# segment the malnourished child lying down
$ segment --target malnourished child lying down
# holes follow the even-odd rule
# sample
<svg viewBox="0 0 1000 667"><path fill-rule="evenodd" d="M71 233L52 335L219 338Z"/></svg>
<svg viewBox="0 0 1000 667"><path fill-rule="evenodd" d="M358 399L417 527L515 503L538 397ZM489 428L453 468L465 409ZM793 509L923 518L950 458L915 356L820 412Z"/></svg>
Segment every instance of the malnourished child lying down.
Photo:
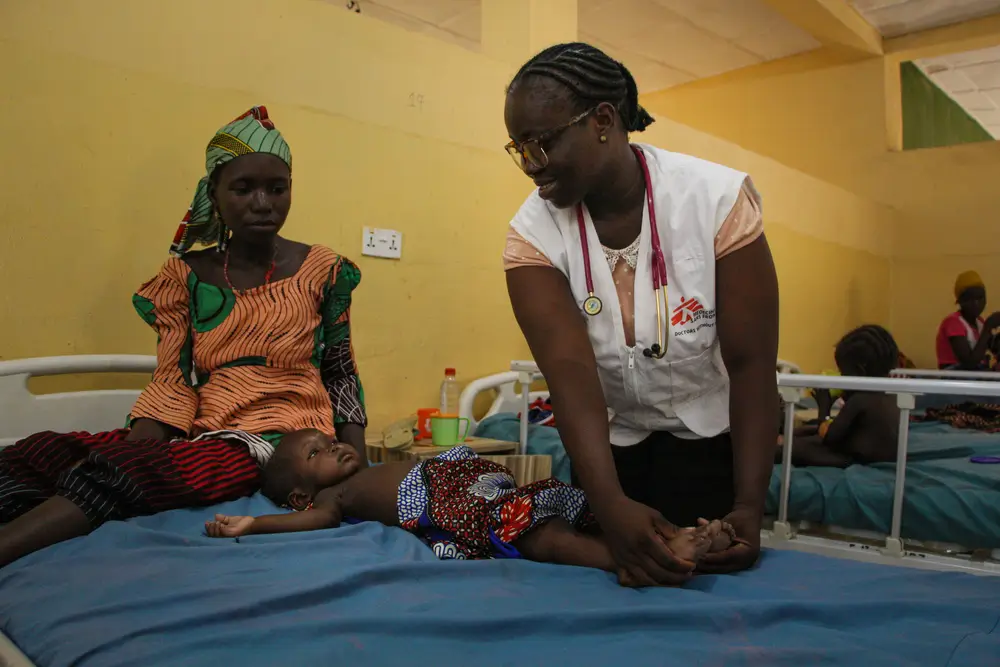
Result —
<svg viewBox="0 0 1000 667"><path fill-rule="evenodd" d="M526 558L537 561L597 568L618 574L620 584L633 585L628 575L617 570L614 558L590 512L583 491L551 478L518 488L509 469L481 458L467 447L457 447L425 461L402 461L361 468L355 448L332 441L320 431L306 430L287 435L263 471L262 492L277 504L291 507L298 512L257 517L218 515L206 524L206 534L215 537L236 537L242 535L315 530L339 526L344 517L402 527L423 539L440 559ZM722 521L702 521L698 527L685 528L665 542L676 558L692 566L707 552L726 550L733 538L733 529Z"/></svg>

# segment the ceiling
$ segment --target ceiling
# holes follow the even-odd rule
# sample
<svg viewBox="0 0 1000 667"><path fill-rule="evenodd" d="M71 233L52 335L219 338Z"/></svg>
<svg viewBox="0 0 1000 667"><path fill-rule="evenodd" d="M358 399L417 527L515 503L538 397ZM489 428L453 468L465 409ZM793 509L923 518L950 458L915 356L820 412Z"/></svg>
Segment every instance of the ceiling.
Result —
<svg viewBox="0 0 1000 667"><path fill-rule="evenodd" d="M413 32L418 32L476 51L480 48L481 19L480 0L354 0L354 4L359 6L363 15L397 25ZM337 4L349 4L344 0L327 0Z"/></svg>
<svg viewBox="0 0 1000 667"><path fill-rule="evenodd" d="M995 138L1000 137L1000 46L992 48L918 60L914 62L940 89L946 93L983 126Z"/></svg>
<svg viewBox="0 0 1000 667"><path fill-rule="evenodd" d="M934 28L950 25L1000 12L1000 0L851 0L850 4L885 38L892 38Z"/></svg>
<svg viewBox="0 0 1000 667"><path fill-rule="evenodd" d="M641 92L645 93L712 76L819 48L821 44L808 33L791 23L760 0L579 0L579 31L581 40L594 44L625 63L635 76Z"/></svg>
<svg viewBox="0 0 1000 667"><path fill-rule="evenodd" d="M764 0L578 0L579 39L593 44L626 63L635 76L641 92L648 93L819 48L819 41L769 7ZM996 137L1000 137L1000 50L993 49L918 61L917 65L941 88ZM481 49L480 0L353 0L363 14L475 51ZM850 4L887 39L1000 12L1000 0L850 0ZM327 1L348 4L345 0Z"/></svg>
<svg viewBox="0 0 1000 667"><path fill-rule="evenodd" d="M626 63L635 76L641 92L650 92L818 48L821 44L808 33L788 21L760 0L578 0L579 39L599 47ZM363 14L478 51L480 43L480 0L357 0Z"/></svg>

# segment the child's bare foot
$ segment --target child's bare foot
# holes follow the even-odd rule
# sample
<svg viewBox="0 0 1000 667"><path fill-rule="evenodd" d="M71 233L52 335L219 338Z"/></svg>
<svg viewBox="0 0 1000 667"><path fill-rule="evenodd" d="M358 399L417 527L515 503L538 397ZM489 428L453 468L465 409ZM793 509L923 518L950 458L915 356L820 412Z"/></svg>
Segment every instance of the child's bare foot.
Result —
<svg viewBox="0 0 1000 667"><path fill-rule="evenodd" d="M675 537L668 541L668 546L677 558L695 563L711 548L713 539L718 535L722 527L718 521L695 528L690 527L681 529Z"/></svg>
<svg viewBox="0 0 1000 667"><path fill-rule="evenodd" d="M708 521L704 519L699 519L697 528L685 528L672 540L668 544L677 557L696 563L707 553L725 550L730 546L735 536L735 532L731 525L719 520Z"/></svg>
<svg viewBox="0 0 1000 667"><path fill-rule="evenodd" d="M698 526L708 526L714 524L719 524L719 531L712 539L709 553L724 551L730 547L735 539L735 531L731 525L723 521L715 521L711 522L701 519Z"/></svg>

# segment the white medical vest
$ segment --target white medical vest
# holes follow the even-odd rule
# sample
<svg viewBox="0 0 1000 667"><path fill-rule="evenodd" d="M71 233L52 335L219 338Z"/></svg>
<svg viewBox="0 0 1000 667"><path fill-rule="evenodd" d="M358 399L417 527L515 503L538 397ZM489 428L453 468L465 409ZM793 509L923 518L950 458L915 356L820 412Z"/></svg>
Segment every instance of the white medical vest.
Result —
<svg viewBox="0 0 1000 667"><path fill-rule="evenodd" d="M514 230L546 256L568 279L575 299L586 322L610 418L611 443L622 446L636 444L654 431L670 431L687 438L715 436L729 429L729 379L721 357L717 334L715 237L736 202L747 174L693 157L637 143L646 157L651 179L659 238L667 265L668 303L663 332L667 349L664 359L645 357L641 352L657 341L656 314L651 265L652 256L648 204L644 210L634 288L635 347L626 346L620 304L610 271L590 215L584 210L594 291L601 299L604 307L596 317L583 314L582 304L587 295L583 252L575 208L558 209L539 197L537 191L530 195L510 224Z"/></svg>

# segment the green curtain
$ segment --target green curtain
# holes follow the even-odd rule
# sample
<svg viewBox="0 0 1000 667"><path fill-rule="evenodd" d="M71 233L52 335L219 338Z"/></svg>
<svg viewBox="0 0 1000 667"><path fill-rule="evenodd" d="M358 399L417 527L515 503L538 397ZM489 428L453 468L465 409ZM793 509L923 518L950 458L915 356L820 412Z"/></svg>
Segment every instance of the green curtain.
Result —
<svg viewBox="0 0 1000 667"><path fill-rule="evenodd" d="M936 85L913 62L904 62L900 66L903 120L903 142L905 150L950 146L965 143L992 141L993 137L972 117Z"/></svg>

